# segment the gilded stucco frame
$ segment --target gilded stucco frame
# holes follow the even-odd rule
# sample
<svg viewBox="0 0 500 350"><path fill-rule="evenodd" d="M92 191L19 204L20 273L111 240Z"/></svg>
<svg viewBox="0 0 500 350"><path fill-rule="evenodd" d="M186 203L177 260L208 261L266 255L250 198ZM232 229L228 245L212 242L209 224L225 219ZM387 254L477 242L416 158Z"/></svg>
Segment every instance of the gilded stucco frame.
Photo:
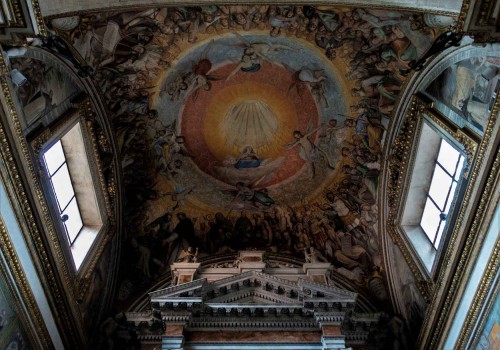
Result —
<svg viewBox="0 0 500 350"><path fill-rule="evenodd" d="M493 175L498 172L498 157L494 163L484 191L480 191L481 195L472 224L466 233L464 225L469 224L465 220L468 205L462 205L459 209L456 223L452 232L448 234L449 242L438 258L439 267L434 277L427 274L408 239L399 227L401 215L400 208L405 201L408 194L408 186L404 186L408 181L415 158L414 148L423 123L422 118L426 116L463 146L468 165L465 176L469 179L463 198L463 203L469 203L473 198L479 171L483 165L483 160L492 136L494 127L497 121L500 104L500 100L497 96L488 124L482 138L469 129L461 129L442 115L425 96L417 94L413 97L405 118L392 145L392 152L388 160L388 188L387 197L389 205L388 209L387 232L394 243L398 246L415 277L420 291L428 304L428 309L440 310L435 321L428 311L419 338L420 346L423 346L423 334L429 333L429 340L428 347L433 349L437 346L450 313L458 290L464 279L464 268L472 257L472 250L476 246L479 224L483 219L485 207L490 200L491 191L496 181ZM455 259L458 263L456 270L443 303L440 302L440 293L447 283L445 274ZM453 259L453 255L457 254L457 249L460 245L464 245L461 254ZM477 297L475 302L482 302ZM473 326L469 319L468 326ZM466 339L461 337L462 344Z"/></svg>
<svg viewBox="0 0 500 350"><path fill-rule="evenodd" d="M100 230L97 238L79 270L75 271L71 260L71 256L61 244L59 244L58 253L63 253L70 262L66 261L64 265L68 270L74 281L72 286L75 290L74 293L80 301L83 298L93 271L105 247L113 233L116 221L114 214L103 171L103 166L98 144L98 136L96 132L96 122L95 117L91 111L91 104L87 96L84 100L76 104L74 109L57 120L54 125L47 128L37 135L29 140L29 144L33 153L33 158L38 175L38 181L42 181L46 174L46 171L42 161L42 151L47 148L47 145L57 139L61 136L77 123L80 123L85 146L87 153L91 172L93 176L93 180L96 180L98 189L96 193L98 200L101 217L103 221L103 225ZM47 199L43 203L45 213L49 207ZM50 196L49 192L45 190L45 197ZM50 240L55 245L57 240ZM52 229L56 230L53 224ZM39 183L42 187L44 183ZM50 215L50 209L47 214Z"/></svg>
<svg viewBox="0 0 500 350"><path fill-rule="evenodd" d="M25 22L23 16L22 8L21 4L21 0L7 0L6 2L8 7L9 7L10 12L9 13L14 17L10 20L6 19L6 14L3 9L3 8L0 10L5 20L6 21L4 25L0 25L0 27L5 28L19 27L23 27L25 26Z"/></svg>
<svg viewBox="0 0 500 350"><path fill-rule="evenodd" d="M19 317L20 323L26 333L31 345L36 346L41 349L50 349L52 346L52 342L41 313L29 284L27 277L22 268L8 231L0 214L0 251L5 259L5 263L0 257L0 278L5 284L8 289L15 305L12 305ZM0 123L0 138L3 138L3 130ZM0 175L0 181L6 180Z"/></svg>
<svg viewBox="0 0 500 350"><path fill-rule="evenodd" d="M402 127L393 144L393 151L389 160L390 185L387 193L389 204L388 222L387 231L392 239L398 246L418 282L418 287L424 298L428 303L432 298L435 287L432 276L426 270L417 253L401 227L401 219L408 194L409 188L409 182L414 164L418 139L424 122L426 118L434 123L445 133L462 145L467 161L467 166L464 177L469 178L470 167L473 162L477 151L478 141L475 135L463 131L444 117L441 113L434 108L432 102L427 101L421 96L414 96ZM461 221L463 215L458 216ZM455 225L460 227L460 222ZM471 191L467 191L469 197Z"/></svg>
<svg viewBox="0 0 500 350"><path fill-rule="evenodd" d="M118 172L113 158L104 165L101 155L107 152L112 152L113 144L109 141L105 127L101 125L102 117L95 110L96 103L88 96L74 103L74 107L88 132L87 142L95 159L95 171L99 189L102 193L106 226L101 229L100 238L93 245L91 258L85 261L77 274L71 271L61 246L58 242L58 234L51 220L51 216L40 181L38 161L35 155L39 147L51 137L60 122L55 122L53 131L46 129L30 143L26 140L17 110L17 106L8 80L9 72L5 59L0 52L0 82L3 96L2 101L9 125L4 130L0 122L0 153L6 161L6 169L8 177L13 183L16 200L20 203L25 203L21 207L24 222L28 223L29 230L24 232L26 241L32 242L33 254L39 262L48 286L46 292L51 296L57 310L59 327L67 332L65 336L71 338L70 342L80 343L83 338L83 320L79 305L89 289L93 273L105 249L112 239L118 228L117 217L119 209L119 201ZM6 129L15 136L12 145L6 135ZM16 147L21 158L14 156ZM19 260L14 259L12 263L19 266ZM29 313L36 314L36 309L32 308ZM34 204L30 201L29 191ZM26 177L22 176L20 171L25 173ZM22 182L25 178L28 183Z"/></svg>

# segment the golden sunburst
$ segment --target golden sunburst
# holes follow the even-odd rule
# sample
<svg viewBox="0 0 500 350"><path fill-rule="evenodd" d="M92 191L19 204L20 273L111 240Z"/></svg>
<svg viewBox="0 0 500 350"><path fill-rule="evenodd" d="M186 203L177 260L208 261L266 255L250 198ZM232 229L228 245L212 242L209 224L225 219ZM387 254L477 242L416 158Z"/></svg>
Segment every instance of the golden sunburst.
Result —
<svg viewBox="0 0 500 350"><path fill-rule="evenodd" d="M227 142L228 136L226 129L223 126L224 121L230 109L237 105L246 101L260 101L271 109L273 114L276 119L277 127L273 132L273 137L269 143L259 146L251 145L259 156L266 158L275 158L280 155L283 150L282 146L290 139L290 136L297 127L298 120L293 102L282 92L272 85L251 81L246 81L242 83L228 86L216 94L206 109L206 113L203 124L203 133L205 141L213 155L217 158L221 160L229 156L238 156L241 152L241 147L235 145Z"/></svg>

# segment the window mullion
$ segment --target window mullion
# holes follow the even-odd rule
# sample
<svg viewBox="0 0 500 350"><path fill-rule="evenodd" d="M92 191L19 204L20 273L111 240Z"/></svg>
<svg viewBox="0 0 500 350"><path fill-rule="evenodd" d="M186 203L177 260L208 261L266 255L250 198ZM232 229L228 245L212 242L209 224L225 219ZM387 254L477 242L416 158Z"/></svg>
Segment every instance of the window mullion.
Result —
<svg viewBox="0 0 500 350"><path fill-rule="evenodd" d="M64 209L61 210L61 214L65 211L72 201L74 198L76 201L76 196L74 193L73 195L65 206Z"/></svg>
<svg viewBox="0 0 500 350"><path fill-rule="evenodd" d="M437 161L436 160L436 165L440 165L439 166L447 175L453 179L454 176L448 172L446 168L444 168L444 166L440 163Z"/></svg>
<svg viewBox="0 0 500 350"><path fill-rule="evenodd" d="M440 220L440 221L436 230L434 238L432 242L433 246L437 249L436 244L437 236L438 238L438 233L440 229L442 224L443 224L443 220Z"/></svg>
<svg viewBox="0 0 500 350"><path fill-rule="evenodd" d="M52 176L49 172L49 177L51 180L53 176L57 174L56 173L66 164L66 159L52 174Z"/></svg>
<svg viewBox="0 0 500 350"><path fill-rule="evenodd" d="M83 226L76 235L74 239L71 241L70 239L70 247L72 248L74 244L80 235L83 230Z"/></svg>
<svg viewBox="0 0 500 350"><path fill-rule="evenodd" d="M437 203L435 201L430 194L427 195L428 197L440 212L442 213L444 209L441 209Z"/></svg>

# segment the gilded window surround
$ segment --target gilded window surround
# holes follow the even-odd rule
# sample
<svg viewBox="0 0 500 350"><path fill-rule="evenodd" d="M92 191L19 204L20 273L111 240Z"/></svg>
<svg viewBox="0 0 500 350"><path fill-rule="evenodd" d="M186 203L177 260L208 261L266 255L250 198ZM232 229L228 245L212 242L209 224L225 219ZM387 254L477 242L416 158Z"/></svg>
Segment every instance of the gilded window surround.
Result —
<svg viewBox="0 0 500 350"><path fill-rule="evenodd" d="M473 247L476 243L478 224L482 218L487 200L483 197L489 194L486 190L480 201L475 219L466 240L456 273L452 278L449 290L445 293L449 270L458 247L462 242L466 213L471 211L469 207L472 200L472 193L478 190L477 178L480 171L484 171L484 158L497 120L500 103L497 97L491 116L480 145L476 134L465 130L461 130L452 124L443 122L442 116L433 107L432 103L427 103L418 97L414 97L403 125L394 141L389 143L394 152L388 155L388 165L390 169L384 180L386 184L390 181L387 197L389 206L387 232L400 249L416 279L421 292L430 304L428 310L433 310L426 315L420 336L419 343L422 348L434 348L439 340L446 322L453 311L452 304L457 296L457 291L460 286L467 278L464 274L465 268L471 256ZM412 157L408 158L422 113L426 113L435 122L463 145L469 162L473 166L468 171L469 183L462 202L470 204L461 208L447 248L442 257L440 270L435 280L426 276L422 269L412 257L412 252L406 238L397 229L397 219L399 204L404 202L407 194L403 187L410 165L414 161ZM442 295L447 295L441 306L440 300ZM430 335L430 344L426 343L426 335ZM491 187L495 180L489 179ZM399 173L401 169L405 169L406 173Z"/></svg>
<svg viewBox="0 0 500 350"><path fill-rule="evenodd" d="M455 314L456 307L458 307L459 291L468 280L470 272L468 268L474 255L474 248L481 244L478 237L481 224L485 219L485 212L490 200L491 190L495 183L496 178L490 176L481 191L482 185L477 179L482 177L479 174L485 171L487 164L486 154L490 152L497 135L498 127L498 116L500 109L500 99L497 95L490 119L486 128L482 141L479 145L475 162L470 175L470 183L463 200L466 203L473 201L477 203L477 207L467 213L473 220L467 230L459 223L464 223L465 210L461 210L458 219L443 260L443 266L437 280L438 282L436 291L438 295L445 295L444 290L449 280L449 287L446 298L441 307L437 309L439 301L436 295L430 307L435 310L440 310L440 315L435 327L429 323L430 313L424 322L423 331L428 329L428 333L424 332L420 334L431 334L429 346L433 349L438 343L443 334L447 334L451 317ZM455 274L446 278L451 271L447 271L451 265L452 261L459 261L454 270ZM498 157L493 164L490 174L495 174L498 170ZM473 200L471 192L482 193ZM461 245L460 255L452 259ZM463 235L459 235L460 231L464 231ZM466 235L465 242L462 240Z"/></svg>
<svg viewBox="0 0 500 350"><path fill-rule="evenodd" d="M388 218L389 225L387 231L394 242L398 245L415 277L418 282L419 289L426 300L430 301L433 296L435 287L432 279L428 274L413 247L400 227L402 213L400 209L404 207L408 194L409 186L404 186L410 176L415 159L416 153L410 151L417 146L415 140L420 133L425 115L446 133L457 141L464 147L468 165L465 171L465 178L469 176L470 166L474 160L478 143L475 134L465 133L447 120L429 104L419 97L415 95L405 121L391 147L393 151L389 156L389 178L387 196L389 209Z"/></svg>
<svg viewBox="0 0 500 350"><path fill-rule="evenodd" d="M74 125L74 121L79 120L81 127L85 145L90 147L89 165L91 169L91 173L97 175L99 190L97 194L99 205L105 207L101 212L101 216L103 221L103 225L89 254L92 258L90 260L86 259L76 274L70 272L74 279L73 288L75 289L74 293L80 301L85 294L93 271L102 254L105 247L114 233L116 228L116 220L113 209L110 194L107 190L108 186L104 177L102 161L99 150L98 139L96 122L92 110L90 99L86 98L75 106L78 108L59 119L52 127L45 128L42 133L33 138L29 143L34 153L34 159L39 161L35 163L38 168L38 173L42 179L45 175L44 167L41 163L42 155L39 153L46 147L47 143L60 136L65 132L69 125ZM104 137L101 142L108 143ZM46 199L42 205L47 206Z"/></svg>
<svg viewBox="0 0 500 350"><path fill-rule="evenodd" d="M40 261L48 286L45 294L51 295L58 315L59 328L67 331L63 334L70 339L66 344L80 344L85 338L83 331L83 320L78 303L88 290L92 279L92 273L96 266L102 253L117 230L116 210L120 210L119 204L118 175L116 160L108 167L107 180L104 176L103 165L99 159L97 165L100 186L105 194L105 207L108 224L102 235L103 239L93 248L93 258L81 269L83 273L75 277L70 271L64 254L58 242L58 237L51 218L38 176L38 170L32 159L29 146L24 135L8 81L8 69L4 58L0 52L0 83L2 87L2 103L7 117L13 134L19 150L21 161L26 170L30 191L33 195L36 207L30 207L28 197L12 148L9 144L3 126L0 122L0 154L6 161L7 172L15 188L14 190L17 202L25 204L21 208L26 222L30 223L29 230L26 234L26 241L32 241L34 246L34 252ZM104 120L93 111L94 103L88 98L77 105L79 112L86 120L86 127L91 135L90 139L94 153L98 153L102 150L114 148L106 135L108 135L95 120ZM50 245L46 248L42 235ZM61 283L69 288L61 288ZM39 228L37 221L41 223ZM51 263L55 259L55 265Z"/></svg>
<svg viewBox="0 0 500 350"><path fill-rule="evenodd" d="M58 321L59 325L71 325L71 318L66 308L62 292L57 282L57 272L50 262L51 260L49 253L45 248L42 238L41 228L38 225L34 208L31 207L26 190L13 153L4 130L4 126L0 122L0 155L5 163L6 172L8 179L13 185L13 196L16 201L23 204L20 209L23 216L22 220L29 225L24 233L26 241L31 241L34 249L31 253L34 260L39 261L47 282L46 294L51 296L58 312ZM3 96L2 103L7 116L17 122L16 127L19 133L22 133L14 103L12 99L5 74L1 74L0 79ZM67 337L74 338L75 334L69 326ZM2 57L0 64L0 70L5 71L6 67ZM24 142L25 160L28 153L26 141L21 139ZM33 196L38 197L42 195L40 191L35 191ZM29 173L34 174L33 164L27 164L31 168Z"/></svg>

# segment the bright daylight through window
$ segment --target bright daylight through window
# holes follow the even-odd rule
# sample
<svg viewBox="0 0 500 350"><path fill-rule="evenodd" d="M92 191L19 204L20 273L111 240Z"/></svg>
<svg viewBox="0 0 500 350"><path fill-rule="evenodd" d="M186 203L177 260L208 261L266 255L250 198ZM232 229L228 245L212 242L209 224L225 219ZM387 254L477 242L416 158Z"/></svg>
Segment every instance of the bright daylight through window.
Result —
<svg viewBox="0 0 500 350"><path fill-rule="evenodd" d="M65 230L69 244L73 245L83 226L80 212L69 172L62 145L60 140L50 148L44 155L46 165L49 175L51 184L57 201L59 214L64 224Z"/></svg>
<svg viewBox="0 0 500 350"><path fill-rule="evenodd" d="M445 140L441 140L440 148L437 159L431 183L420 224L422 228L433 245L437 249L439 245L446 223L447 218L454 198L464 162L464 157Z"/></svg>
<svg viewBox="0 0 500 350"><path fill-rule="evenodd" d="M79 269L88 253L102 225L102 221L97 202L96 193L83 138L81 125L77 123L53 145L43 153L43 157L54 199L50 201L55 208L62 223L63 238L71 253L76 269Z"/></svg>
<svg viewBox="0 0 500 350"><path fill-rule="evenodd" d="M460 205L455 205L458 189L461 185L461 177L466 159L459 149L445 138L445 134L438 132L431 123L425 121L422 126L422 130L418 141L416 154L411 174L411 179L405 204L401 219L401 227L416 253L429 273L432 273L433 267L447 231L451 231L454 224L451 220L454 210Z"/></svg>

